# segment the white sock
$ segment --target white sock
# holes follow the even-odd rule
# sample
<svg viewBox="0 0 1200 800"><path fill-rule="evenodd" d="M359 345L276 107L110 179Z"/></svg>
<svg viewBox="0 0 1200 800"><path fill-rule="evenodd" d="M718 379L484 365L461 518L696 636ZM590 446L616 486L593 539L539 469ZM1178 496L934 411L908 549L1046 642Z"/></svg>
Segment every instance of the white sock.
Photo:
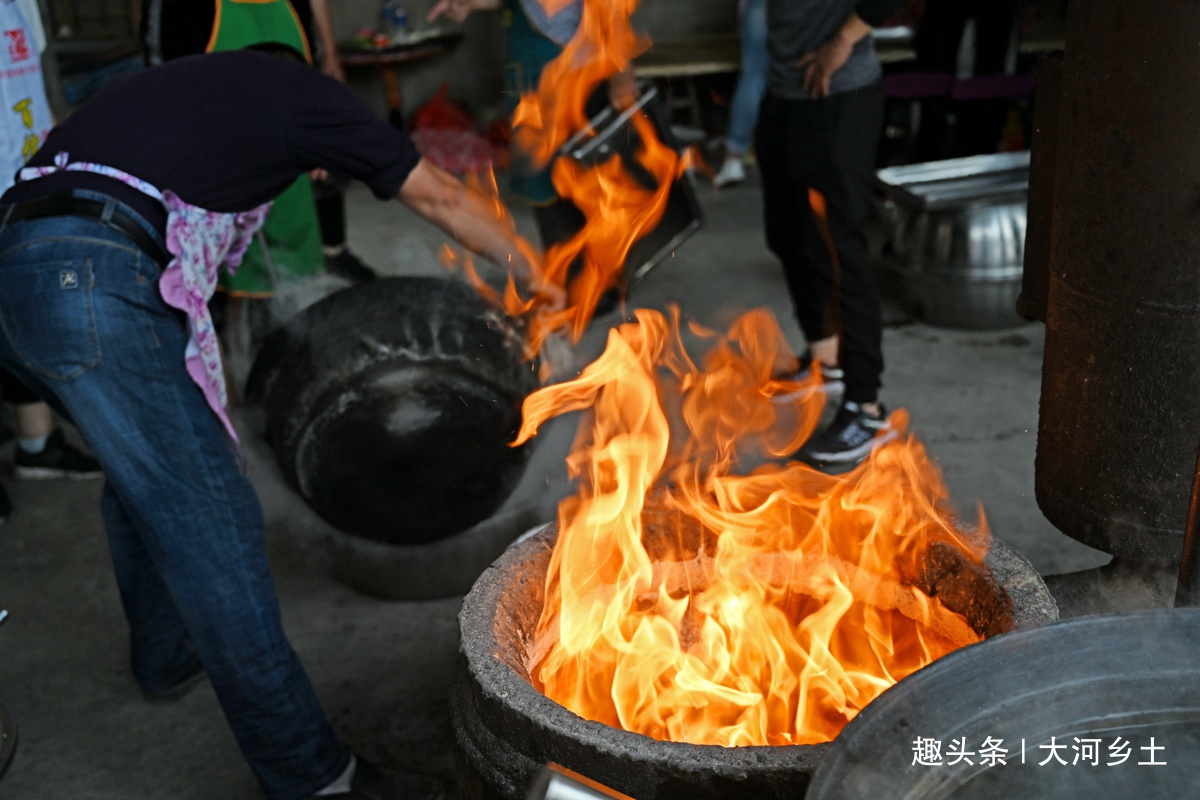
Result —
<svg viewBox="0 0 1200 800"><path fill-rule="evenodd" d="M331 783L313 795L319 797L330 796L349 793L351 789L351 785L355 772L357 764L356 757L352 754L349 764L345 771L336 779Z"/></svg>
<svg viewBox="0 0 1200 800"><path fill-rule="evenodd" d="M344 243L336 246L327 246L323 245L323 254L328 257L335 257L345 251L346 247Z"/></svg>
<svg viewBox="0 0 1200 800"><path fill-rule="evenodd" d="M19 438L18 443L21 449L28 454L35 455L41 453L46 447L48 436L31 438Z"/></svg>

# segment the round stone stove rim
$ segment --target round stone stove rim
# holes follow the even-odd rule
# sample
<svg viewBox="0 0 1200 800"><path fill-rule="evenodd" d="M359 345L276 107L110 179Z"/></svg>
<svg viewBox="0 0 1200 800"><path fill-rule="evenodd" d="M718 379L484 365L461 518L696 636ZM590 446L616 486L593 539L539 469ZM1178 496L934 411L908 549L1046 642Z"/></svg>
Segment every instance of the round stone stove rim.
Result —
<svg viewBox="0 0 1200 800"><path fill-rule="evenodd" d="M607 778L571 761L572 742L587 735L586 748L619 764L630 761L660 763L676 774L692 773L741 780L750 772L803 772L811 774L831 744L730 747L665 741L585 719L537 691L524 675L506 659L494 631L504 622L528 635L527 626L516 625L509 590L512 580L529 581L522 568L531 561L548 558L553 545L554 524L512 546L483 573L465 599L459 615L461 653L471 685L469 701L460 695L458 703L470 702L488 731L489 703L502 698L508 720L495 720L501 730L509 730L534 752L519 752L533 762L557 762L603 782ZM1014 602L1012 631L1057 620L1057 606L1029 561L994 538L985 562ZM523 738L513 722L540 735ZM544 579L544 568L537 579Z"/></svg>

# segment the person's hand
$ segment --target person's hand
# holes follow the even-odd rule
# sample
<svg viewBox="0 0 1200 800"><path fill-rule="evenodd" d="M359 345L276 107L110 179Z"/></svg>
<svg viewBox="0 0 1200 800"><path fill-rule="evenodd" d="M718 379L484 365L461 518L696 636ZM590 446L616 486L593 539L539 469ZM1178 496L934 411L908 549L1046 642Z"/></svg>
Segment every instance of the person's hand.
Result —
<svg viewBox="0 0 1200 800"><path fill-rule="evenodd" d="M813 99L828 97L831 78L848 60L856 43L869 34L872 30L853 10L832 38L817 48L801 57L796 63L796 67L805 69L803 84L804 88Z"/></svg>
<svg viewBox="0 0 1200 800"><path fill-rule="evenodd" d="M432 22L443 15L452 21L461 23L475 10L493 10L499 8L501 0L438 0L426 17L426 22Z"/></svg>
<svg viewBox="0 0 1200 800"><path fill-rule="evenodd" d="M544 253L525 238L518 238L516 245L516 252L510 255L509 270L510 274L518 284L530 290L539 300L541 304L557 310L565 306L567 298L565 290L549 281L544 276Z"/></svg>
<svg viewBox="0 0 1200 800"><path fill-rule="evenodd" d="M804 89L813 99L828 97L831 78L834 73L846 63L853 49L853 43L839 33L820 46L801 57L796 63L797 68L805 68L803 83Z"/></svg>
<svg viewBox="0 0 1200 800"><path fill-rule="evenodd" d="M331 77L341 83L345 83L345 77L343 69L336 53L326 54L322 61L321 69L322 73Z"/></svg>

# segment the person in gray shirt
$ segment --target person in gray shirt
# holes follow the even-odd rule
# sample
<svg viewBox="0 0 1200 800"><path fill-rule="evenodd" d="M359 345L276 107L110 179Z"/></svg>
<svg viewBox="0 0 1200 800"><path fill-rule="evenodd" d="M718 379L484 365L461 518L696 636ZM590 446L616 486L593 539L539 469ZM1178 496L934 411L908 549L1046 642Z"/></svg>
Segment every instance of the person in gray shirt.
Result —
<svg viewBox="0 0 1200 800"><path fill-rule="evenodd" d="M866 225L876 155L884 119L883 73L869 32L895 12L902 0L768 0L769 80L756 135L756 151L761 168L766 240L782 264L797 319L809 346L789 377L802 378L814 368L822 372L827 393L845 388L841 405L830 427L809 440L795 456L825 470L844 471L863 461L874 448L897 435L877 397L883 365L880 302L869 270Z"/></svg>

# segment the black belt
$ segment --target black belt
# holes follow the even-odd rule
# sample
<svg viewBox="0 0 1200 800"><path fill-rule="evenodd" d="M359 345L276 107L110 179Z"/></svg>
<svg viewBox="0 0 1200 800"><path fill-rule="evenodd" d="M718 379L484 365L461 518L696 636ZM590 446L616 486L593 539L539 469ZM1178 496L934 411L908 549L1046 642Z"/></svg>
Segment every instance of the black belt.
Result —
<svg viewBox="0 0 1200 800"><path fill-rule="evenodd" d="M52 194L11 205L6 218L0 217L10 222L60 216L73 216L104 221L104 213L110 202L64 194ZM165 266L170 259L162 247L133 216L117 208L113 208L107 220L107 224L124 235L161 266Z"/></svg>

